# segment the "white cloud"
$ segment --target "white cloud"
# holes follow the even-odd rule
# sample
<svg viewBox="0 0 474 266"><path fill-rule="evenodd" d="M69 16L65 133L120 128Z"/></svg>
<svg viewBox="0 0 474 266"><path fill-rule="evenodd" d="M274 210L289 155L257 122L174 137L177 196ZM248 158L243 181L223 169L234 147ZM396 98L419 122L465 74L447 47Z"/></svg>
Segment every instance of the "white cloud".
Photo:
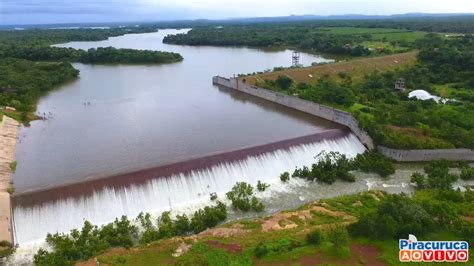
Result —
<svg viewBox="0 0 474 266"><path fill-rule="evenodd" d="M75 22L135 21L152 20L189 19L203 18L216 19L235 17L275 16L308 14L321 15L361 14L384 15L419 12L432 13L474 13L474 0L333 0L0 0L0 24L50 23Z"/></svg>
<svg viewBox="0 0 474 266"><path fill-rule="evenodd" d="M187 8L195 10L218 11L222 14L248 14L247 16L259 15L263 14L270 15L309 14L318 14L322 15L355 13L370 14L389 14L413 12L448 13L474 12L474 2L471 0L443 0L439 1L431 0L328 0L224 0L137 0L140 4L151 7L166 7ZM211 14L216 17L220 14Z"/></svg>

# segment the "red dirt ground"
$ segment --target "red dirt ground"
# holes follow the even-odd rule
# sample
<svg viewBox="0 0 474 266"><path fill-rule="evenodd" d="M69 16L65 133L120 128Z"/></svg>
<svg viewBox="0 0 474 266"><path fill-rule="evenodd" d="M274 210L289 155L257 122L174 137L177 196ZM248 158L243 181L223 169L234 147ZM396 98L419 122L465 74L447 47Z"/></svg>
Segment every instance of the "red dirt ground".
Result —
<svg viewBox="0 0 474 266"><path fill-rule="evenodd" d="M237 254L242 252L242 247L238 244L233 243L231 244L225 244L215 240L210 240L206 242L211 246L216 248L223 249L231 253Z"/></svg>
<svg viewBox="0 0 474 266"><path fill-rule="evenodd" d="M304 256L296 260L294 260L283 262L261 263L260 261L257 265L270 265L274 266L287 265L300 265L305 266L324 265L328 264L333 265L343 265L350 266L359 265L380 266L384 266L389 265L377 259L381 253L378 249L372 246L357 244L352 244L350 247L352 256L347 260L329 256L321 253L322 252L316 252L315 254L308 256Z"/></svg>

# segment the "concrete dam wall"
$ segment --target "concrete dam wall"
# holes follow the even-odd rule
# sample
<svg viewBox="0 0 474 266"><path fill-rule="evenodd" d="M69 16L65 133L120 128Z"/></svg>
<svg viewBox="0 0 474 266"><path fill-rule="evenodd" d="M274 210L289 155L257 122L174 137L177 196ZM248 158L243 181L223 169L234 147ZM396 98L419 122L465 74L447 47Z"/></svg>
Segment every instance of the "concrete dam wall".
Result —
<svg viewBox="0 0 474 266"><path fill-rule="evenodd" d="M371 138L364 130L360 128L358 122L350 113L330 107L291 96L261 88L254 86L250 86L234 78L227 78L216 76L212 78L214 84L245 93L257 97L291 108L319 117L329 120L349 128L358 139L369 149L374 149L376 147ZM470 149L437 149L409 150L393 149L381 146L376 148L383 154L397 161L404 162L429 161L443 159L451 160L474 161L474 150Z"/></svg>
<svg viewBox="0 0 474 266"><path fill-rule="evenodd" d="M326 119L344 126L348 127L367 148L372 149L374 148L373 141L367 133L359 127L357 120L349 113L330 107L305 100L295 97L283 94L254 86L250 86L233 78L229 79L217 76L213 77L214 84L241 91L248 94L294 109L319 117Z"/></svg>
<svg viewBox="0 0 474 266"><path fill-rule="evenodd" d="M474 161L474 151L471 149L431 149L411 150L407 150L393 149L381 146L378 146L378 150L383 154L396 160L396 161L405 162L429 161L442 159L460 161Z"/></svg>
<svg viewBox="0 0 474 266"><path fill-rule="evenodd" d="M365 148L352 133L345 129L334 129L310 135L198 158L145 170L98 180L26 194L18 194L13 196L15 242L26 246L41 242L51 232L68 232L72 229L82 227L84 219L101 226L123 215L134 218L141 212L149 212L155 215L171 209L188 210L202 203L208 202L211 191L223 197L237 181L243 181L255 185L259 181L272 184L278 183L280 174L286 171L291 172L297 167L310 166L315 162L315 157L322 151L337 151L351 158L365 151Z"/></svg>

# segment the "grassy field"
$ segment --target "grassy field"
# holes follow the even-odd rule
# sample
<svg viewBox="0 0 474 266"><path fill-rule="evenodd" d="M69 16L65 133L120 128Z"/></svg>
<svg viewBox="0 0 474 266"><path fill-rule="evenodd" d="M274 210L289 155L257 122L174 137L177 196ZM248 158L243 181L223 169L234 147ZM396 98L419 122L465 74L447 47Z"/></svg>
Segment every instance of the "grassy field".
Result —
<svg viewBox="0 0 474 266"><path fill-rule="evenodd" d="M419 39L421 39L427 34L424 32L393 32L389 33L382 33L372 34L374 39L377 40L396 41L400 41L413 42Z"/></svg>
<svg viewBox="0 0 474 266"><path fill-rule="evenodd" d="M337 251L329 242L325 242L318 246L309 245L305 241L306 235L310 230L317 229L327 231L336 226L346 226L358 221L354 214L378 204L376 198L384 197L384 193L376 192L369 192L349 197L344 197L330 201L321 200L301 207L295 210L278 213L268 217L234 222L211 229L194 236L174 238L153 243L149 245L128 250L122 249L114 249L98 257L102 265L204 265L204 261L212 265L263 265L290 265L309 264L354 265L362 261L373 262L369 265L384 265L378 258L381 254L377 247L357 241L351 242L346 254L333 254ZM258 259L254 254L254 250L262 241L273 250ZM347 211L337 210L341 202L348 203ZM94 265L93 260L76 264L78 265ZM354 206L356 202L363 205ZM370 251L368 255L363 251Z"/></svg>
<svg viewBox="0 0 474 266"><path fill-rule="evenodd" d="M421 32L404 30L397 29L383 28L365 28L343 27L326 27L319 30L332 34L347 35L355 35L368 34L372 35L374 40L397 41L403 41L412 42L419 39L423 38L426 34L425 32Z"/></svg>
<svg viewBox="0 0 474 266"><path fill-rule="evenodd" d="M333 34L340 34L345 35L350 34L348 35L357 34L373 34L390 33L407 32L411 32L409 31L397 29L383 28L368 28L346 27L323 27L319 29L322 30L320 31L327 32Z"/></svg>
<svg viewBox="0 0 474 266"><path fill-rule="evenodd" d="M341 73L346 74L351 74L352 80L357 82L362 79L364 75L373 71L385 71L403 67L414 64L416 61L416 56L417 52L407 52L409 53L396 54L385 56L371 58L367 58L334 63L302 68L292 69L288 69L280 71L266 73L240 78L246 80L247 83L254 85L265 80L274 80L278 78L278 76L287 76L298 82L312 83L323 77L328 77L335 80L341 80Z"/></svg>

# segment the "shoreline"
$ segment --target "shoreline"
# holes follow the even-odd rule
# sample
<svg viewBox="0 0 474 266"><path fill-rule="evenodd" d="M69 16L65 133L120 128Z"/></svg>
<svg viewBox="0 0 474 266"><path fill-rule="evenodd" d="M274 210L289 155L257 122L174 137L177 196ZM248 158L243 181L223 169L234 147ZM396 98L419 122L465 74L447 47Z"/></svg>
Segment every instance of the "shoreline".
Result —
<svg viewBox="0 0 474 266"><path fill-rule="evenodd" d="M4 115L2 120L0 122L0 241L7 241L13 244L14 240L12 226L12 213L11 196L8 190L11 185L13 172L10 168L10 164L14 161L16 144L19 131L19 123L15 120Z"/></svg>

